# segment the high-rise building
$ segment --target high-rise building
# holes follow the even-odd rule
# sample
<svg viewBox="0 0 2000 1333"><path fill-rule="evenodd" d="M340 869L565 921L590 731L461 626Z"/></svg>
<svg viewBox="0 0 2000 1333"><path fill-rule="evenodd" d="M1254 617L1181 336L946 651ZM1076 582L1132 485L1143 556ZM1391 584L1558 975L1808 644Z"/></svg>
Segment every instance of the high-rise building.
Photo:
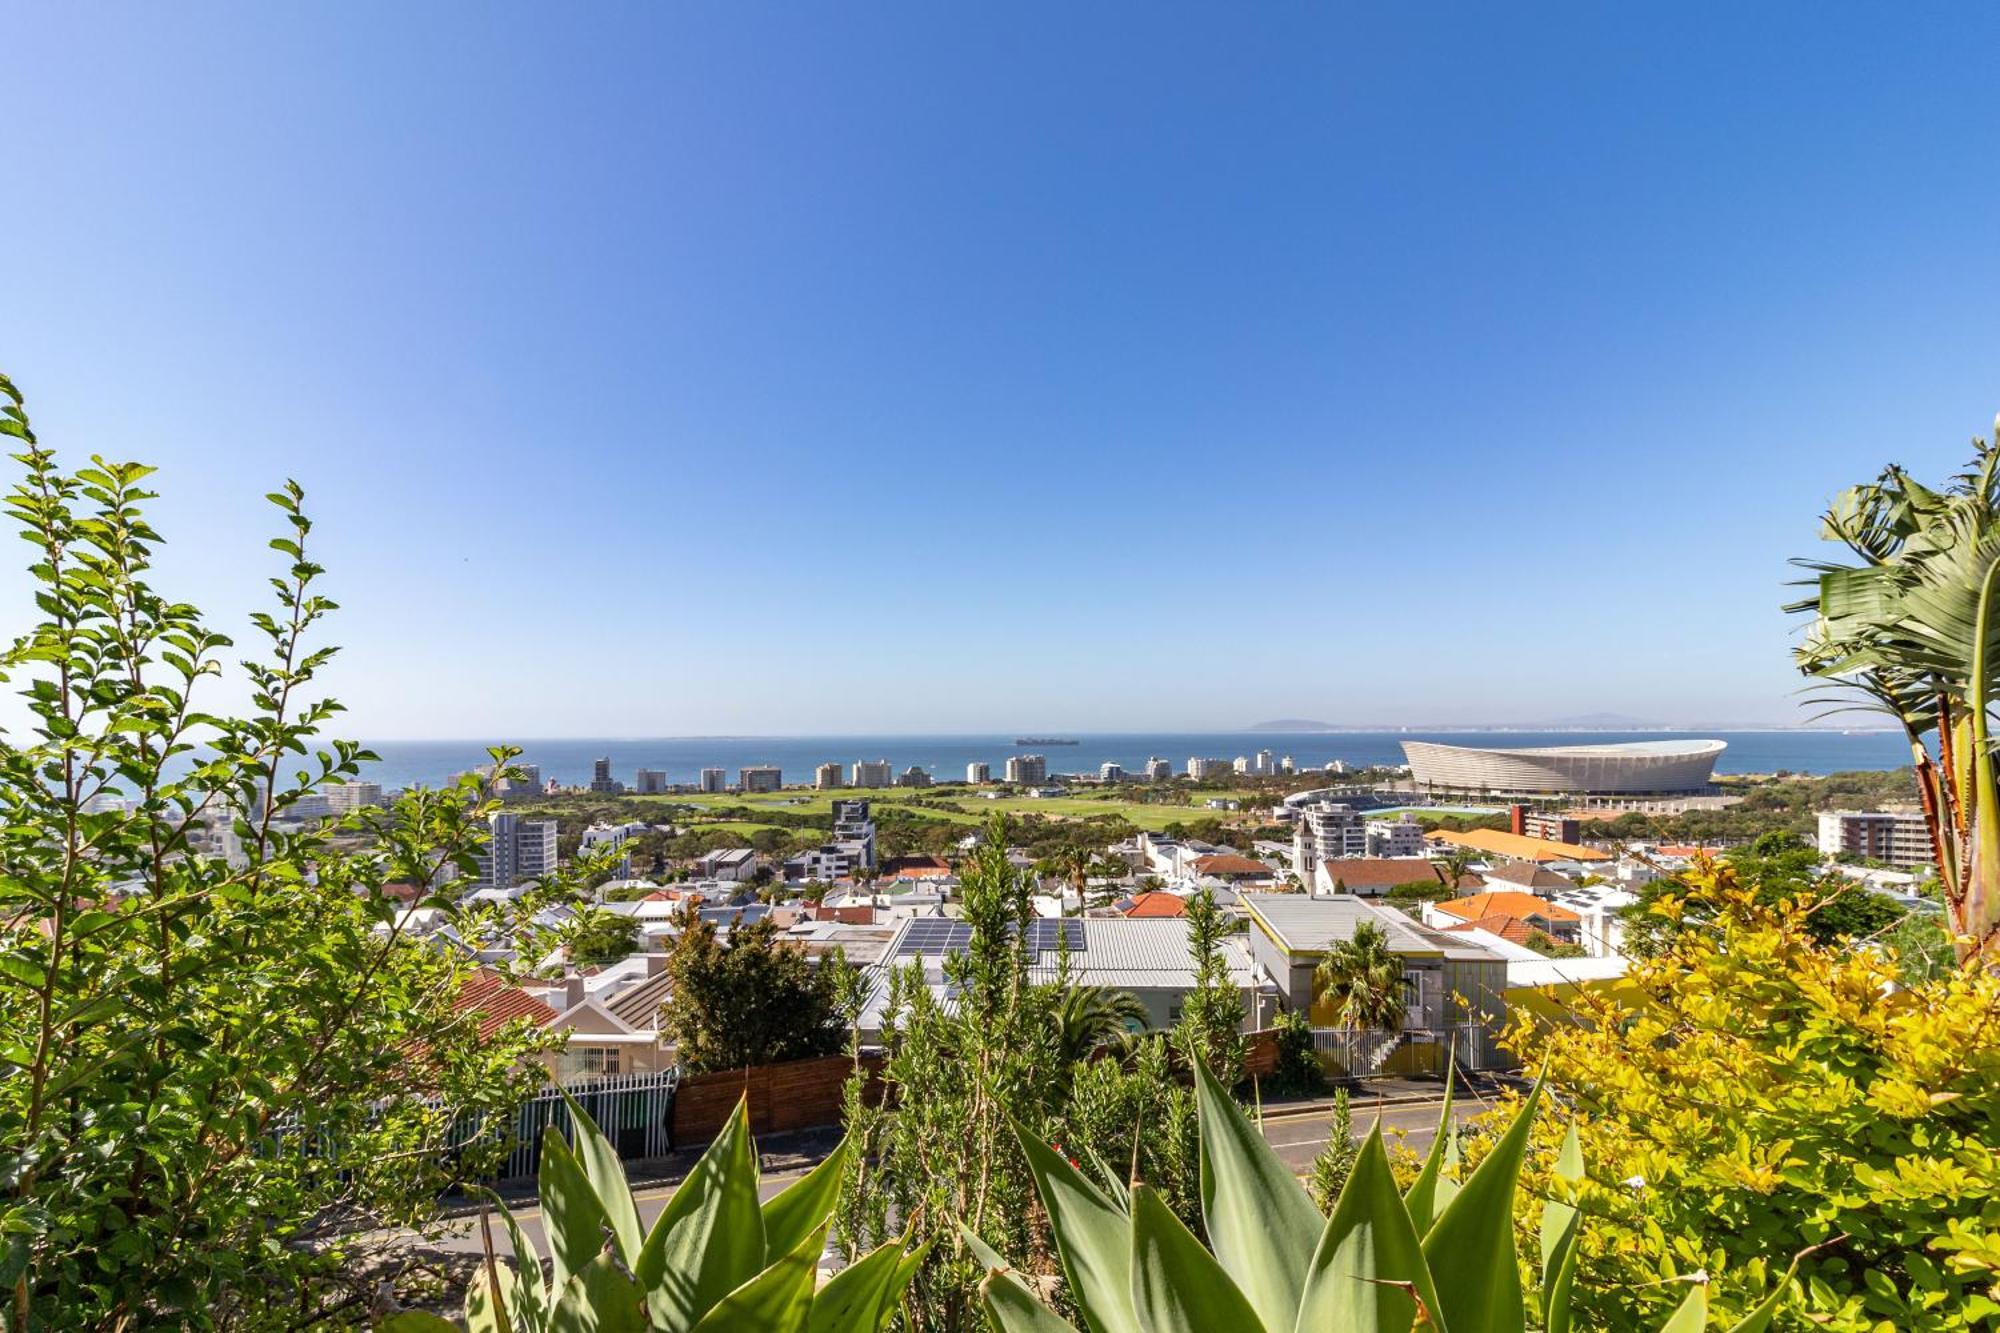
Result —
<svg viewBox="0 0 2000 1333"><path fill-rule="evenodd" d="M700 770L699 783L700 791L705 794L723 793L726 788L726 771L718 767L708 767Z"/></svg>
<svg viewBox="0 0 2000 1333"><path fill-rule="evenodd" d="M1322 862L1348 856L1367 855L1367 832L1364 817L1347 804L1319 803L1305 806L1294 829L1293 868L1305 883L1311 885L1317 867Z"/></svg>
<svg viewBox="0 0 2000 1333"><path fill-rule="evenodd" d="M890 786L893 781L893 768L886 759L874 761L856 761L852 767L852 786L859 788L877 788Z"/></svg>
<svg viewBox="0 0 2000 1333"><path fill-rule="evenodd" d="M1222 775L1232 770L1230 761L1219 758L1198 757L1192 757L1187 761L1186 774L1190 779L1199 780Z"/></svg>
<svg viewBox="0 0 2000 1333"><path fill-rule="evenodd" d="M1818 816L1818 849L1828 857L1843 854L1862 856L1902 868L1913 868L1933 864L1934 853L1925 819L1919 811L1821 811Z"/></svg>
<svg viewBox="0 0 2000 1333"><path fill-rule="evenodd" d="M1161 757L1155 756L1149 758L1145 767L1145 773L1148 781L1164 781L1170 779L1172 775L1171 762Z"/></svg>
<svg viewBox="0 0 2000 1333"><path fill-rule="evenodd" d="M1270 749L1263 749L1258 752L1254 758L1253 765L1253 772L1258 776L1273 776L1276 771L1273 753Z"/></svg>
<svg viewBox="0 0 2000 1333"><path fill-rule="evenodd" d="M975 761L967 764L966 769L965 781L969 784L977 785L989 783L991 779L991 767L989 763Z"/></svg>
<svg viewBox="0 0 2000 1333"><path fill-rule="evenodd" d="M330 785L321 789L332 811L336 813L347 813L365 807L379 807L385 804L382 786L378 783L359 780Z"/></svg>
<svg viewBox="0 0 2000 1333"><path fill-rule="evenodd" d="M1249 757L1239 756L1232 762L1235 774L1247 776L1254 774L1253 762Z"/></svg>
<svg viewBox="0 0 2000 1333"><path fill-rule="evenodd" d="M1427 850L1423 829L1412 816L1406 815L1397 820L1370 820L1365 822L1364 854L1369 857L1388 858L1422 857Z"/></svg>
<svg viewBox="0 0 2000 1333"><path fill-rule="evenodd" d="M557 822L553 820L531 820L515 814L500 812L489 816L489 834L487 846L479 855L475 889L509 889L526 882L541 879L554 871L557 864Z"/></svg>
<svg viewBox="0 0 2000 1333"><path fill-rule="evenodd" d="M931 776L927 771L917 765L910 765L896 780L896 785L903 787L927 787L931 785Z"/></svg>
<svg viewBox="0 0 2000 1333"><path fill-rule="evenodd" d="M1285 755L1280 759L1278 771L1282 774L1290 776L1296 772L1296 766L1293 756Z"/></svg>
<svg viewBox="0 0 2000 1333"><path fill-rule="evenodd" d="M635 791L640 794L661 794L666 792L669 786L666 772L662 770L639 768L635 776Z"/></svg>
<svg viewBox="0 0 2000 1333"><path fill-rule="evenodd" d="M843 768L838 762L827 762L819 765L815 771L815 787L822 790L836 789L842 786Z"/></svg>
<svg viewBox="0 0 2000 1333"><path fill-rule="evenodd" d="M833 833L832 844L843 852L851 851L859 868L873 870L876 865L876 828L870 816L870 803L865 800L837 800L832 803Z"/></svg>
<svg viewBox="0 0 2000 1333"><path fill-rule="evenodd" d="M782 769L776 766L747 766L739 769L739 790L745 794L778 792L783 786Z"/></svg>
<svg viewBox="0 0 2000 1333"><path fill-rule="evenodd" d="M1108 761L1100 764L1099 777L1100 781L1107 784L1125 781L1126 774L1121 765Z"/></svg>
<svg viewBox="0 0 2000 1333"><path fill-rule="evenodd" d="M622 794L624 785L613 777L611 771L611 761L609 757L599 757L594 762L592 779L588 788L594 794Z"/></svg>
<svg viewBox="0 0 2000 1333"><path fill-rule="evenodd" d="M1047 780L1047 759L1041 755L1021 755L1010 757L1006 763L1005 776L1008 783L1023 785L1040 785Z"/></svg>

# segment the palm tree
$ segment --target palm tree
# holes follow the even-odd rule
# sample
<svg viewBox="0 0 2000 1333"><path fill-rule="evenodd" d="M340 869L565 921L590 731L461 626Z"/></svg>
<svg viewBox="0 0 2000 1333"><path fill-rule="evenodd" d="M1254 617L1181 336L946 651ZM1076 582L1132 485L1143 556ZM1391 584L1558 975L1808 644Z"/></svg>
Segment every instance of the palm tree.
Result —
<svg viewBox="0 0 2000 1333"><path fill-rule="evenodd" d="M1147 1025L1147 1013L1142 1003L1129 992L1087 984L1066 989L1056 1009L1058 1048L1065 1065L1086 1058L1100 1046L1123 1037Z"/></svg>
<svg viewBox="0 0 2000 1333"><path fill-rule="evenodd" d="M1446 886L1456 892L1461 881L1479 855L1470 848L1456 847L1437 860L1437 865Z"/></svg>
<svg viewBox="0 0 2000 1333"><path fill-rule="evenodd" d="M1388 933L1374 922L1359 922L1351 938L1334 944L1316 970L1315 980L1323 997L1333 1005L1337 1020L1348 1029L1399 1030L1405 1015L1405 988L1402 962L1390 949Z"/></svg>
<svg viewBox="0 0 2000 1333"><path fill-rule="evenodd" d="M1074 845L1064 845L1035 864L1035 873L1041 876L1062 879L1074 890L1080 913L1084 905L1088 882L1091 878L1125 874L1127 868L1122 863L1103 860L1090 848Z"/></svg>
<svg viewBox="0 0 2000 1333"><path fill-rule="evenodd" d="M1813 594L1785 607L1816 616L1794 659L1802 672L1824 683L1820 693L1896 718L1911 748L1918 789L1960 958L2000 952L2000 788L1988 715L2000 691L2000 433L1994 441L1982 441L1970 470L1934 491L1892 465L1875 481L1842 492L1822 518L1822 536L1846 547L1859 563L1806 560L1794 562L1813 573Z"/></svg>

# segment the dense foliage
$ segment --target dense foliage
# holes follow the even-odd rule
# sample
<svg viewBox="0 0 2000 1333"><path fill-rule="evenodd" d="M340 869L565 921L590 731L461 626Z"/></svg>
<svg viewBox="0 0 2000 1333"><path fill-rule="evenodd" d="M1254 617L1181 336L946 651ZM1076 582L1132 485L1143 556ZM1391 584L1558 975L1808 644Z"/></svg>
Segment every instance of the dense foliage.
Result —
<svg viewBox="0 0 2000 1333"><path fill-rule="evenodd" d="M726 937L690 905L680 920L681 930L667 956L670 989L660 1011L661 1038L676 1045L677 1059L693 1074L835 1054L843 1048L847 1029L839 1008L844 963L836 956L817 966L799 946L781 940L770 917L732 928Z"/></svg>
<svg viewBox="0 0 2000 1333"><path fill-rule="evenodd" d="M1736 882L1746 886L1767 906L1794 899L1808 907L1802 918L1813 939L1829 946L1845 940L1872 940L1900 922L1910 909L1852 879L1828 870L1817 850L1795 835L1771 832L1725 854ZM1691 872L1663 877L1642 887L1633 906L1626 909L1625 952L1636 956L1651 955L1668 946L1687 919L1699 919L1710 910L1706 896L1687 897L1689 886L1712 872L1699 865ZM1673 914L1654 910L1665 899L1675 899L1679 905Z"/></svg>
<svg viewBox="0 0 2000 1333"><path fill-rule="evenodd" d="M68 474L34 441L11 385L0 379L9 405L0 428L26 445L8 511L35 552L31 571L40 617L3 656L33 722L0 748L0 1273L11 1328L299 1327L367 1296L343 1278L356 1222L424 1223L455 1166L447 1139L459 1115L509 1106L522 1091L521 1058L541 1043L531 1030L509 1027L485 1036L452 1003L467 975L463 956L414 939L392 888L472 870L492 792L474 779L332 821L290 821L287 814L324 785L351 777L368 756L351 744L313 741L339 709L315 694L315 676L333 652L309 640L333 604L320 594L297 486L271 496L283 523L274 610L253 615L259 650L241 666L250 707L236 717L203 711L204 684L222 675L230 641L149 583L158 536L143 516L145 467L101 460ZM433 903L470 942L519 925Z"/></svg>
<svg viewBox="0 0 2000 1333"><path fill-rule="evenodd" d="M1802 1266L1813 1323L1831 1329L1937 1330L1993 1327L2000 1319L2000 979L1976 963L1912 985L1893 953L1822 945L1806 907L1784 896L1775 902L1726 863L1690 875L1686 895L1655 904L1670 929L1656 955L1634 964L1628 994L1579 996L1571 1020L1544 1028L1520 1019L1511 1041L1573 1113L1589 1174L1575 1197L1582 1211L1580 1302L1604 1326L1629 1327L1671 1302L1666 1280L1704 1269L1724 1310L1752 1303L1782 1256L1818 1245ZM1529 1172L1534 1191L1550 1188L1540 1163ZM1546 1164L1556 1130L1543 1130Z"/></svg>

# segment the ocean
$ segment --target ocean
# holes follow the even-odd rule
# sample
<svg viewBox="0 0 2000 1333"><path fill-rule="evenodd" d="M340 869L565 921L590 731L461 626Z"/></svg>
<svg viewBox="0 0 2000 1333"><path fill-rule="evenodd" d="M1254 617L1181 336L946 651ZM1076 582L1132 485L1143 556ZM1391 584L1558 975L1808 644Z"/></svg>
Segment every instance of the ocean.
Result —
<svg viewBox="0 0 2000 1333"><path fill-rule="evenodd" d="M1075 734L1076 745L1023 747L1010 735L723 736L644 739L511 740L523 750L521 762L539 764L542 776L570 786L589 782L594 760L608 756L615 777L631 786L637 768L664 770L670 783L695 783L702 767L722 767L733 784L739 767L778 765L788 783L808 783L820 763L887 759L897 775L913 764L942 781L961 780L968 762L984 761L1000 776L1009 755L1031 752L1045 755L1051 774L1096 773L1101 763L1114 762L1136 772L1153 755L1168 759L1178 775L1192 756L1232 759L1268 749L1278 758L1288 755L1301 767L1319 767L1340 759L1353 766L1403 763L1400 741L1415 740L1497 747L1591 744L1701 737L1725 740L1728 746L1717 763L1718 773L1825 772L1893 769L1909 763L1908 744L1896 732L1807 730L1672 732L1411 731ZM369 745L380 757L365 776L386 786L437 785L451 774L486 763L484 741L381 741Z"/></svg>

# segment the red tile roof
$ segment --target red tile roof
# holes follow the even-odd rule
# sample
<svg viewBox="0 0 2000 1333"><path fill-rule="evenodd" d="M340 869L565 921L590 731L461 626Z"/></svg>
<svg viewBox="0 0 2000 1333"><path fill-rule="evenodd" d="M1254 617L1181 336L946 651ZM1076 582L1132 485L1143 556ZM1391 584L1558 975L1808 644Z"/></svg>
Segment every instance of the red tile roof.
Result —
<svg viewBox="0 0 2000 1333"><path fill-rule="evenodd" d="M540 999L513 985L497 974L481 968L466 979L454 1001L456 1012L477 1014L480 1037L489 1037L509 1022L524 1018L539 1026L554 1020L558 1012Z"/></svg>
<svg viewBox="0 0 2000 1333"><path fill-rule="evenodd" d="M1386 889L1421 880L1442 881L1442 875L1435 863L1425 858L1379 858L1358 857L1326 860L1322 864L1327 877L1351 892L1360 889ZM1481 882L1475 875L1462 876L1458 888Z"/></svg>
<svg viewBox="0 0 2000 1333"><path fill-rule="evenodd" d="M1472 921L1444 927L1447 932L1468 932L1474 930L1482 930L1517 944L1527 946L1533 938L1546 934L1518 918L1496 914Z"/></svg>
<svg viewBox="0 0 2000 1333"><path fill-rule="evenodd" d="M1165 892L1143 892L1132 896L1122 914L1128 917L1143 918L1174 917L1185 916L1187 903L1179 896Z"/></svg>
<svg viewBox="0 0 2000 1333"><path fill-rule="evenodd" d="M1578 913L1532 894L1512 891L1495 891L1477 894L1436 904L1437 910L1466 921L1474 921L1497 914L1527 920L1538 917L1551 922L1565 921L1576 922L1582 920Z"/></svg>
<svg viewBox="0 0 2000 1333"><path fill-rule="evenodd" d="M1226 853L1199 857L1194 862L1194 867L1198 873L1223 877L1234 876L1271 877L1274 873L1271 867L1263 862L1239 855Z"/></svg>

